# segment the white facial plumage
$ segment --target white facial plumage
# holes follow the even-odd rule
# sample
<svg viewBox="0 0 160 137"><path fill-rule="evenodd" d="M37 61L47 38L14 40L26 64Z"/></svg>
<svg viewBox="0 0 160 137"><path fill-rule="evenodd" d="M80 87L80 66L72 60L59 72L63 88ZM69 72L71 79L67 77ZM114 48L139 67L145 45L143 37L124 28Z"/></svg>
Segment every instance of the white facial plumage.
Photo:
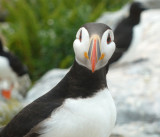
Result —
<svg viewBox="0 0 160 137"><path fill-rule="evenodd" d="M113 54L114 52L116 47L114 41L114 37L113 32L111 29L107 29L100 37L99 35L95 33L90 36L88 31L85 27L81 27L78 31L76 35L76 38L73 44L74 52L75 52L75 56L77 63L83 66L84 66L93 72L105 66L106 65ZM92 62L92 57L94 53L96 57L95 57Z"/></svg>

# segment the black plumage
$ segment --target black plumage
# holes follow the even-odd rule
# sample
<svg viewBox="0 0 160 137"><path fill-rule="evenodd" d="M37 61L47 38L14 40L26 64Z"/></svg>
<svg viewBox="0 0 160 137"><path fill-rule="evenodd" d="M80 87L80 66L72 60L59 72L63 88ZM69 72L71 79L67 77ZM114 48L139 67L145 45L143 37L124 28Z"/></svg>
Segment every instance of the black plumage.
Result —
<svg viewBox="0 0 160 137"><path fill-rule="evenodd" d="M130 9L129 16L121 21L121 23L120 21L114 31L115 41L116 46L116 50L111 59L110 58L110 63L112 63L116 61L126 52L130 45L133 38L133 30L134 26L138 24L140 22L140 18L141 12L145 10L146 8L139 2L133 2L130 7Z"/></svg>
<svg viewBox="0 0 160 137"><path fill-rule="evenodd" d="M35 130L31 131L36 125L51 115L52 112L57 108L61 106L66 98L79 98L77 97L85 98L91 96L97 92L101 89L107 87L106 76L106 75L108 71L108 65L98 70L93 73L88 69L82 66L81 66L75 61L71 69L63 79L51 90L46 94L39 98L19 112L5 128L1 131L0 136L1 137L21 137L25 135L28 135L25 137L35 137L39 136L36 131L40 130L37 127Z"/></svg>
<svg viewBox="0 0 160 137"><path fill-rule="evenodd" d="M12 69L17 75L18 76L23 76L23 75L28 73L28 71L27 67L23 64L22 63L14 54L8 51L5 51L1 40L0 41L0 56L7 58L7 60L8 60L10 65Z"/></svg>

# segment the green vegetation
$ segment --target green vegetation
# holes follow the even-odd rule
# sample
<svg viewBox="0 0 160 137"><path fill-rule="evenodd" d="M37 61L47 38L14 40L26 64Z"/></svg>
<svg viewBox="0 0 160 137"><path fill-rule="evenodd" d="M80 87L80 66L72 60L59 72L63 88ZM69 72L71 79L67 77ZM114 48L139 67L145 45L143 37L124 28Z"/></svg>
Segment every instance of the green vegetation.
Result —
<svg viewBox="0 0 160 137"><path fill-rule="evenodd" d="M0 27L1 32L5 37L7 42L7 46L18 56L20 57L23 62L27 65L31 74L33 80L36 80L38 78L48 70L57 67L64 68L69 67L72 63L74 59L74 55L72 45L76 32L81 25L87 22L92 22L96 20L104 11L114 11L122 7L128 0L81 0L1 0L2 7L8 11L7 24Z"/></svg>

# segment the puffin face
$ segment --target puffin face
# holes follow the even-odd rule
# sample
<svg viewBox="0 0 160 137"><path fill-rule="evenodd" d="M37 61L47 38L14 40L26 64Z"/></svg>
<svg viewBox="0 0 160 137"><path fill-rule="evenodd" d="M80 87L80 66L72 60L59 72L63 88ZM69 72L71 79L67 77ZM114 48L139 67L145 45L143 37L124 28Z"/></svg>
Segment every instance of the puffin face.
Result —
<svg viewBox="0 0 160 137"><path fill-rule="evenodd" d="M81 65L86 67L93 72L105 66L106 65L113 54L115 50L114 36L112 31L107 25L100 23L88 23L84 25L77 31L76 38L73 44L74 52L75 52L75 56L77 63Z"/></svg>

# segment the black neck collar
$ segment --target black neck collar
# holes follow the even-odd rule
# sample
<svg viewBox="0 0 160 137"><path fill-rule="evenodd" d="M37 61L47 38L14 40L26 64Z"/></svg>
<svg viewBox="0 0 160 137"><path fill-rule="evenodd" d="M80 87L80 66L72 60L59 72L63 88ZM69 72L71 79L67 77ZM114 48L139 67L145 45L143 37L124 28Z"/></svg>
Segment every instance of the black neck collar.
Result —
<svg viewBox="0 0 160 137"><path fill-rule="evenodd" d="M62 89L65 91L65 98L67 97L71 97L75 98L76 97L80 97L84 98L92 95L100 90L105 88L106 86L107 88L106 75L108 71L108 65L98 70L93 73L92 72L92 71L80 65L75 61L71 69L65 77L57 86L61 86L65 88L66 89Z"/></svg>

